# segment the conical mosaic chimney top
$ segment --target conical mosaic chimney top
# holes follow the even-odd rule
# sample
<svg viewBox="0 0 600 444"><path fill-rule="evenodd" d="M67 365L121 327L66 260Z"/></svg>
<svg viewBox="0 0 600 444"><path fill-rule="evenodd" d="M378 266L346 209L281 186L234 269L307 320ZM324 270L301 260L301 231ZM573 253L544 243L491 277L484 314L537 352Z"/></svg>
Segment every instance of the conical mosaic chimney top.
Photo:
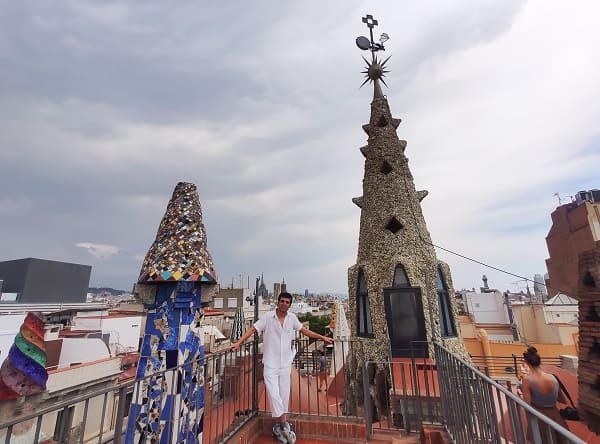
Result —
<svg viewBox="0 0 600 444"><path fill-rule="evenodd" d="M182 281L215 283L216 279L212 257L208 250L200 202L196 187L193 183L179 182L175 188L159 227L155 240L145 257L138 281L140 283L154 283L168 281Z"/></svg>

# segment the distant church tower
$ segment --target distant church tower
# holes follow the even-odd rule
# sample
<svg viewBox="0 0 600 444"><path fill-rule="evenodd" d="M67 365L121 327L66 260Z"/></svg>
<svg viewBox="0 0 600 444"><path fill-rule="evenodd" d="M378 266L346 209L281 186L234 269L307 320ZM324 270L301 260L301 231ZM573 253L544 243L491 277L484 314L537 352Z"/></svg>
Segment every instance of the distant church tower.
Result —
<svg viewBox="0 0 600 444"><path fill-rule="evenodd" d="M268 290L265 284L264 280L264 276L261 272L261 276L260 283L258 289L258 298L259 302L261 300L266 301L268 297Z"/></svg>
<svg viewBox="0 0 600 444"><path fill-rule="evenodd" d="M361 49L371 49L372 57L365 72L367 78L374 86L370 122L362 127L368 137L368 144L359 149L365 158L363 185L363 195L351 200L361 209L360 228L357 263L348 270L350 325L352 339L362 342L363 347L354 349L351 358L355 360L347 368L347 409L350 414L363 405L363 383L361 367L357 364L363 359L380 363L369 368L368 378L376 393L385 399L390 382L387 368L383 363L397 357L433 357L431 342L437 340L465 357L466 350L458 329L457 312L449 269L447 265L437 260L420 204L429 192L416 190L405 152L407 142L399 139L396 132L401 120L392 117L388 102L381 89L387 59L381 62L374 54L384 46L368 41L367 37L359 37L357 43ZM371 29L378 23L370 15L362 19ZM360 349L364 350L364 356L358 355Z"/></svg>
<svg viewBox="0 0 600 444"><path fill-rule="evenodd" d="M280 293L286 292L287 290L287 286L285 282L285 279L283 278L281 283L276 282L275 284L274 282L274 292L273 296L275 301L276 301Z"/></svg>

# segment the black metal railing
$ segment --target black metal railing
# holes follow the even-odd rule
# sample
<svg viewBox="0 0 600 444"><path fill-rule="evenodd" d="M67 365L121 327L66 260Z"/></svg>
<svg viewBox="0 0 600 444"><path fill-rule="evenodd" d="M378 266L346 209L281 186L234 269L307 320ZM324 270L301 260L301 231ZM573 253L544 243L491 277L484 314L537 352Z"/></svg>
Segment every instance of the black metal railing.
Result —
<svg viewBox="0 0 600 444"><path fill-rule="evenodd" d="M440 404L443 417L443 423L453 440L458 443L490 443L513 442L517 444L524 444L531 442L536 444L557 443L557 442L583 444L585 443L575 435L529 405L506 387L492 379L439 344L434 344L435 356L440 392Z"/></svg>
<svg viewBox="0 0 600 444"><path fill-rule="evenodd" d="M364 379L364 416L369 437L375 429L401 429L410 433L420 431L424 423L442 424L456 443L490 443L513 442L519 444L528 442L539 443L561 442L583 444L581 440L524 402L514 393L516 386L508 380L504 386L438 344L431 344L432 358L410 356L381 363L371 361L359 362ZM192 370L196 378L204 380L204 410L193 412L196 421L203 412L203 442L213 444L224 443L261 411L266 412L268 408L256 343L247 343L235 352L225 350L206 355L193 368L181 366L156 373L142 379L114 385L58 401L47 407L39 406L37 411L21 415L0 425L0 443L11 444L16 441L37 443L45 441L91 443L123 443L128 424L135 424L137 418L130 419L130 403L139 404L143 398L141 394L149 380L167 373L172 380L161 395L174 395L179 385L176 380ZM292 390L289 413L326 417L345 417L342 406L344 398L346 357L362 342L336 341L333 347L318 341L301 340L296 343L297 353L292 370ZM388 370L386 409L374 404L367 368L371 363ZM324 390L319 391L320 365L320 351L325 351L327 362ZM166 430L179 426L174 414ZM139 442L144 428L136 428L135 442ZM362 356L363 349L356 354Z"/></svg>
<svg viewBox="0 0 600 444"><path fill-rule="evenodd" d="M489 356L471 355L471 362L474 367L483 373L493 378L512 379L522 376L523 371L522 364L523 366L522 358L514 354L510 356ZM542 363L548 365L561 366L561 358L558 356L546 356L542 358Z"/></svg>
<svg viewBox="0 0 600 444"><path fill-rule="evenodd" d="M367 425L367 434L370 438L375 430L403 430L408 434L419 432L422 427L423 423L442 423L443 419L440 407L440 391L435 364L427 355L428 344L423 341L414 341L410 348L396 351L403 356L385 362L367 361L363 363L363 376L368 373L367 369L370 364L387 369L388 399L387 408L376 408L374 401L373 388L369 386L369 381L365 378L363 382L364 392L364 398L371 401L365 405L365 417Z"/></svg>
<svg viewBox="0 0 600 444"><path fill-rule="evenodd" d="M254 344L250 342L242 346L239 350L232 352L228 350L222 351L206 357L206 371L208 376L205 385L205 401L203 443L221 443L226 441L258 413L254 400L255 398L253 389L257 356L255 350Z"/></svg>
<svg viewBox="0 0 600 444"><path fill-rule="evenodd" d="M63 400L58 400L47 407L39 409L32 413L21 415L0 424L0 441L9 444L16 441L36 443L41 442L71 442L88 443L95 442L99 444L111 442L119 444L126 425L124 423L127 416L129 407L126 402L136 383L132 381L116 386L107 387Z"/></svg>
<svg viewBox="0 0 600 444"><path fill-rule="evenodd" d="M322 341L303 338L294 341L293 346L296 351L296 355L293 362L291 377L291 392L289 408L289 413L327 417L337 417L346 416L342 410L342 402L344 398L344 369L347 358L353 347L360 346L360 341L336 341L334 345L329 345ZM259 365L258 392L259 410L268 414L267 398L262 377L262 365ZM324 375L320 370L320 362L321 352L323 352L327 361L327 366ZM320 391L319 386L323 387Z"/></svg>
<svg viewBox="0 0 600 444"><path fill-rule="evenodd" d="M138 380L119 383L66 399L58 399L47 407L38 408L35 412L20 414L0 425L0 443L9 444L16 442L71 442L104 444L109 443L119 444L124 442L128 425L135 424L134 442L139 442L141 434L153 434L154 430L147 429L134 418L130 420L129 416L131 403L141 405L148 382L162 378L167 383L161 386L160 394L151 401L160 406L163 397L176 394L182 378L188 376L204 382L204 411L189 409L191 423L199 424L201 419L203 424L202 438L204 443L223 443L256 414L257 410L253 408L252 383L255 368L252 344L247 344L235 353L228 350L206 355L195 366L183 365L157 372ZM179 417L173 413L164 425L163 434L179 428Z"/></svg>

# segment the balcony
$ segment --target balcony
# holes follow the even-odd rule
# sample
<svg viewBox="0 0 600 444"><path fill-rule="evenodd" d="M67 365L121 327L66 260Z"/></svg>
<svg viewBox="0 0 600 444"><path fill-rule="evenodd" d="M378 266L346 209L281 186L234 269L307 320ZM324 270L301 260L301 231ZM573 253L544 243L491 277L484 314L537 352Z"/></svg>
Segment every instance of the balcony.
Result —
<svg viewBox="0 0 600 444"><path fill-rule="evenodd" d="M360 398L364 400L355 416L347 415L345 386L346 352L363 345L358 342L336 342L336 348L328 351L329 368L326 391L318 391L316 351L324 348L322 343L300 342L292 371L292 391L290 401L290 420L298 436L298 444L312 442L417 442L425 434L456 443L540 443L561 442L582 444L586 442L528 405L517 396L515 381L509 378L493 379L470 364L463 361L439 344L434 345L435 361L425 358L406 358L378 364L389 368L388 393L375 393L368 378L370 362L360 362L365 390ZM167 442L180 442L179 435L184 428L189 433L200 432L203 443L252 443L273 442L270 433L271 425L256 344L249 343L236 352L222 351L206 355L197 365L166 370L143 380L113 383L108 386L80 391L46 406L36 404L37 398L14 403L9 413L5 402L0 428L0 443L91 443L156 442L160 434L167 434ZM161 397L175 394L179 378L194 377L204 382L204 406L182 401L179 411L155 412L162 422L161 428L141 427L139 418L129 418L131 404L141 404L149 381L161 375L172 380L153 399L159 406Z"/></svg>

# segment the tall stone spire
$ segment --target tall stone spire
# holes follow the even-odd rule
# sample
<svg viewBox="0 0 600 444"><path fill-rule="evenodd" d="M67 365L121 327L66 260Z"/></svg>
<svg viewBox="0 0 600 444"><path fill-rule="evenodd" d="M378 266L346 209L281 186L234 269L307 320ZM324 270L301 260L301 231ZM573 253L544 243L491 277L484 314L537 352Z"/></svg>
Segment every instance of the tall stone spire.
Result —
<svg viewBox="0 0 600 444"><path fill-rule="evenodd" d="M352 359L363 359L379 363L369 370L369 378L376 387L368 392L382 394L382 399L374 400L376 407L386 410L386 394L391 382L385 363L396 357L421 356L432 356L430 342L443 336L445 345L464 355L464 344L459 335L451 279L448 267L438 261L425 221L420 203L428 193L416 189L405 152L407 144L405 140L400 140L396 132L401 120L393 117L386 97L382 94L379 82L383 82L385 61L380 62L373 51L372 62L367 61L366 79L374 84L369 123L362 126L368 137L368 144L359 149L365 158L362 196L351 199L361 210L357 263L348 270L349 294L349 306L352 338L363 342L364 355L360 357L353 353ZM350 364L347 378L349 385L347 404L348 412L352 413L362 406L363 382L360 366Z"/></svg>

